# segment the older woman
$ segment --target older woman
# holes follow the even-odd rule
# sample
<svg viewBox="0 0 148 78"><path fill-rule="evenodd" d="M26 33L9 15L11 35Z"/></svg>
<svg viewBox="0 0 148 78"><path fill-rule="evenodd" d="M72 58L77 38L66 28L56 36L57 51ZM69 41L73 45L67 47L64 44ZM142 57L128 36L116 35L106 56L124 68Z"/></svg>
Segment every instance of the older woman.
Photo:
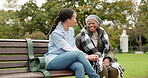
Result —
<svg viewBox="0 0 148 78"><path fill-rule="evenodd" d="M78 48L84 52L87 54L85 54L88 60L89 60L96 71L97 73L101 75L101 78L117 78L119 74L122 78L123 71L122 67L114 60L115 58L114 50L113 49L109 41L108 35L107 34L101 26L100 28L101 20L98 16L94 15L89 15L86 19L86 24L87 24L76 37L76 44L77 48Z"/></svg>

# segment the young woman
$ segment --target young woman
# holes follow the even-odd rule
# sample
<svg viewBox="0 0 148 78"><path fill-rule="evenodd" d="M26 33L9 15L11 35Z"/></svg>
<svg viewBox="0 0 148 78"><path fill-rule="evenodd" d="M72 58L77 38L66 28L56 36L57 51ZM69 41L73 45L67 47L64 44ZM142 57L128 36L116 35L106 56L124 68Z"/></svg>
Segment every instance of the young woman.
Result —
<svg viewBox="0 0 148 78"><path fill-rule="evenodd" d="M107 34L103 28L101 26L100 28L101 20L98 16L94 15L89 15L86 19L86 25L76 37L76 44L79 49L86 53L86 55L88 59L91 63L94 69L100 74L101 78L117 78L119 74L122 78L123 72L123 70L121 66L114 60L115 56L114 51L109 41L108 35Z"/></svg>
<svg viewBox="0 0 148 78"><path fill-rule="evenodd" d="M85 54L81 51L76 48L74 36L74 28L73 30L74 25L76 22L76 12L69 8L63 8L59 13L49 33L49 38L48 53L47 53L44 55L46 63L46 69L52 70L65 69L69 69L74 71L75 73L76 78L85 78L85 70L86 72L90 78L100 78L100 77L95 71L92 67L91 65L85 56Z"/></svg>

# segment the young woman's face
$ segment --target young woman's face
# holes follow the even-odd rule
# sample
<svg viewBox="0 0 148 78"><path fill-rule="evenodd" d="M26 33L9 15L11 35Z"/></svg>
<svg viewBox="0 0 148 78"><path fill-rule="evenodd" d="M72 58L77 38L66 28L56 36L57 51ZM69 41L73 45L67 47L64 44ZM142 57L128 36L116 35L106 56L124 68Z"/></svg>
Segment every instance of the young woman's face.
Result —
<svg viewBox="0 0 148 78"><path fill-rule="evenodd" d="M98 26L97 22L95 21L97 20L91 19L87 21L87 25L88 29L90 32L95 33Z"/></svg>
<svg viewBox="0 0 148 78"><path fill-rule="evenodd" d="M75 12L74 12L70 20L70 27L74 27L75 24L77 20L76 21L76 16L77 16Z"/></svg>

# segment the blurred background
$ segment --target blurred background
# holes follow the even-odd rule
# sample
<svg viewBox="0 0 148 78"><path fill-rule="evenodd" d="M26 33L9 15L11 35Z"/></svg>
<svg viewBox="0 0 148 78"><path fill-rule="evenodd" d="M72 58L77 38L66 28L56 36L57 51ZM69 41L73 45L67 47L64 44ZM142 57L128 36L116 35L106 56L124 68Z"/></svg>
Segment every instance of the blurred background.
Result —
<svg viewBox="0 0 148 78"><path fill-rule="evenodd" d="M74 9L77 13L77 22L75 28L75 34L76 36L85 25L85 19L88 15L93 14L98 15L102 20L102 24L101 26L105 29L109 36L111 43L114 48L119 49L120 47L120 37L122 33L123 30L126 30L126 34L128 35L128 44L129 52L139 51L148 52L148 1L146 0L0 0L0 39L23 39L27 37L34 39L47 39L46 36L51 26L59 11L63 8L70 8Z"/></svg>

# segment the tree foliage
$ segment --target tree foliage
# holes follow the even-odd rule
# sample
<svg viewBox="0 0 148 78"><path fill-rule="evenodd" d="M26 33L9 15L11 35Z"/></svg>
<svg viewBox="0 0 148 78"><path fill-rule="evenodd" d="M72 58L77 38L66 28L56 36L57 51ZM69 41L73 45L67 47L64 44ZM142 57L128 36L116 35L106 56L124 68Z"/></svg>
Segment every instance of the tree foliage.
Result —
<svg viewBox="0 0 148 78"><path fill-rule="evenodd" d="M136 42L139 46L139 50L142 50L141 46L143 46L141 45L146 43L143 43L148 41L148 33L147 35L148 31L148 28L147 30L148 26L148 19L147 21L148 17L148 1L142 0L140 6L139 4L139 8L138 11L135 12L135 16L137 16L136 19L137 17L137 21L134 23L136 23L134 28L133 26L134 35L136 40ZM142 41L145 40L146 39L146 41Z"/></svg>
<svg viewBox="0 0 148 78"><path fill-rule="evenodd" d="M15 11L12 11L10 10L6 12L4 11L0 11L1 16L0 25L0 38L13 38L11 39L16 38L22 38L23 36L23 31L24 33L23 28L21 25L19 20L15 15Z"/></svg>
<svg viewBox="0 0 148 78"><path fill-rule="evenodd" d="M63 8L71 8L76 11L77 15L77 21L75 29L75 35L77 35L80 31L80 29L84 27L86 25L85 22L85 18L89 15L93 14L99 16L102 20L102 24L101 26L106 30L109 35L111 42L115 48L116 47L119 46L119 38L121 34L123 29L128 31L128 35L130 30L127 28L132 26L129 22L129 21L133 21L135 25L135 27L133 27L132 34L133 35L135 34L132 41L134 42L134 38L137 42L138 43L140 43L139 39L141 38L146 39L148 40L148 31L147 26L148 22L146 19L148 18L147 11L147 2L143 0L145 2L142 2L140 6L138 11L135 11L134 4L132 1L133 0L129 0L123 1L125 0L110 2L105 1L107 0L98 1L100 0L49 0L40 7L38 7L36 1L34 0L28 0L30 1L21 6L21 9L16 11L0 11L0 38L23 38L26 32L32 33L35 34L36 32L40 32L44 34L45 35L47 35L50 29L50 28L54 21L59 11ZM109 21L113 23L107 24L106 25L107 22L105 21ZM9 1L11 0L7 0ZM17 0L13 0L15 1ZM8 23L9 21L9 25Z"/></svg>

